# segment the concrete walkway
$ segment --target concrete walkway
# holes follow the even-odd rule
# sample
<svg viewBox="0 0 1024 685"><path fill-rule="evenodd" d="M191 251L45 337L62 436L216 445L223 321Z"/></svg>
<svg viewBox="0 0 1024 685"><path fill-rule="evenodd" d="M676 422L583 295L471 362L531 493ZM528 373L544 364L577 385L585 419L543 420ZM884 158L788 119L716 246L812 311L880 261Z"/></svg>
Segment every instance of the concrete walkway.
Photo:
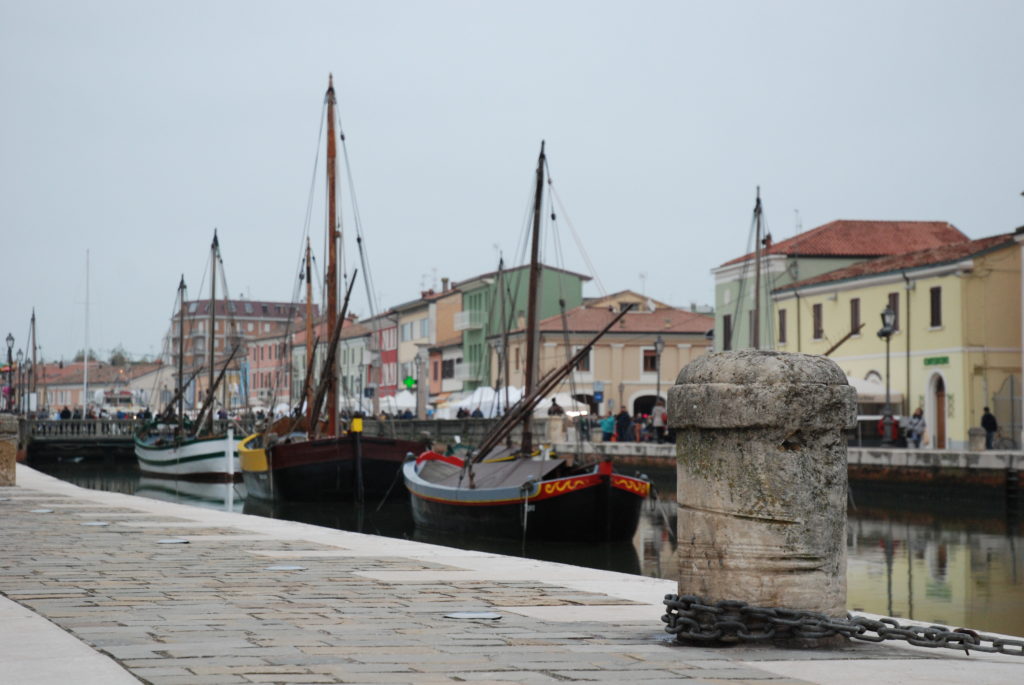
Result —
<svg viewBox="0 0 1024 685"><path fill-rule="evenodd" d="M1024 683L1024 658L857 643L827 651L782 650L766 646L698 648L675 645L662 630L663 594L675 592L674 582L397 540L78 488L18 465L18 487L0 488L0 635L0 681L20 684L219 683L549 683L583 681L657 683L865 683ZM499 620L444 618L458 610L500 613Z"/></svg>

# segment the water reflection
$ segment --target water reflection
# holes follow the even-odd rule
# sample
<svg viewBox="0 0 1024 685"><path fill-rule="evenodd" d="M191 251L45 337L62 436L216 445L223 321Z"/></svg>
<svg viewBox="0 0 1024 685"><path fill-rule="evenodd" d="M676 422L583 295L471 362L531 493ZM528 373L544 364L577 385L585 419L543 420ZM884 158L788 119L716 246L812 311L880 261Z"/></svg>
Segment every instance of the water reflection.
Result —
<svg viewBox="0 0 1024 685"><path fill-rule="evenodd" d="M862 506L850 513L848 529L848 603L850 607L875 613L1016 635L1024 634L1024 582L1022 576L1024 558L1021 525L1015 519L973 517L971 503L933 503L930 509L893 508L894 503L877 502L869 507Z"/></svg>
<svg viewBox="0 0 1024 685"><path fill-rule="evenodd" d="M523 557L635 574L641 573L641 564L635 547L629 541L604 544L573 544L532 541L527 542L478 536L458 536L421 529L415 526L406 496L391 498L384 502L361 506L351 503L270 503L254 500L246 501L244 513L302 522L345 530L412 540L437 545Z"/></svg>
<svg viewBox="0 0 1024 685"><path fill-rule="evenodd" d="M242 513L245 501L245 489L243 483L213 483L139 476L134 494L149 498Z"/></svg>
<svg viewBox="0 0 1024 685"><path fill-rule="evenodd" d="M848 560L848 607L870 612L1017 635L1024 634L1024 544L1020 522L990 500L980 501L910 497L904 492L876 495L858 490L855 507L850 509L847 540ZM415 528L405 496L356 507L352 503L275 505L245 500L240 485L200 484L175 481L140 479L133 459L114 461L67 458L33 465L46 473L82 486L302 522L358 532L669 579L678 578L675 554L676 505L674 469L648 469L660 498L646 507L633 543L578 544L511 541L478 537L457 538Z"/></svg>

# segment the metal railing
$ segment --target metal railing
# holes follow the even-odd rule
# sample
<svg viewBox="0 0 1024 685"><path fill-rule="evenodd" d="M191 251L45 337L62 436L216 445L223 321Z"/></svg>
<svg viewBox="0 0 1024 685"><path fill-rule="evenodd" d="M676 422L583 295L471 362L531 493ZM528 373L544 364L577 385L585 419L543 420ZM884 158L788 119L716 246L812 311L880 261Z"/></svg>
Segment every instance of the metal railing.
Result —
<svg viewBox="0 0 1024 685"><path fill-rule="evenodd" d="M73 441L86 442L94 440L122 440L130 443L137 430L147 422L143 419L72 419L62 420L40 419L22 419L19 425L22 445L32 441ZM214 421L214 432L224 432L230 425L239 436L254 431L255 419L243 418L234 420L224 420L218 419Z"/></svg>
<svg viewBox="0 0 1024 685"><path fill-rule="evenodd" d="M454 317L453 326L456 331L460 331L479 328L483 327L486 322L487 314L485 311L477 310L465 310L456 313Z"/></svg>

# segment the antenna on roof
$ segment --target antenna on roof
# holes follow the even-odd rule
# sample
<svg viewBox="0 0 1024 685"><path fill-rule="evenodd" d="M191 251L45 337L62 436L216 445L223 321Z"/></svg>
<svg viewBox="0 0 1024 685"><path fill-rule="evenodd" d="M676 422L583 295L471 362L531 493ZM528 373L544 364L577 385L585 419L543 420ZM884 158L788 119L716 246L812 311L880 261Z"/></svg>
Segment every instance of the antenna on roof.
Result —
<svg viewBox="0 0 1024 685"><path fill-rule="evenodd" d="M793 235L798 235L802 233L802 223L800 214L799 209L794 209L795 219L795 234Z"/></svg>

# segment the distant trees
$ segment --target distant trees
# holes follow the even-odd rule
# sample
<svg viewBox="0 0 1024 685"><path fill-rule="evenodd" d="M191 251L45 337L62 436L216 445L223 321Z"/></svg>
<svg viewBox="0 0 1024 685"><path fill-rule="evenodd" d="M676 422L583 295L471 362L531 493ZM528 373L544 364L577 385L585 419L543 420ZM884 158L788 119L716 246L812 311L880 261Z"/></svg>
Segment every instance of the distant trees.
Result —
<svg viewBox="0 0 1024 685"><path fill-rule="evenodd" d="M81 362L85 360L85 354L84 350L79 350L74 356L72 361L77 362ZM88 356L90 360L94 360L98 358L97 357L95 350L90 348Z"/></svg>
<svg viewBox="0 0 1024 685"><path fill-rule="evenodd" d="M124 366L132 363L132 359L130 353L125 350L122 345L119 345L112 349L107 360L110 365L115 366ZM79 350L73 358L73 362L83 362L85 358L84 350ZM95 350L89 348L89 360L94 361L100 359Z"/></svg>
<svg viewBox="0 0 1024 685"><path fill-rule="evenodd" d="M112 366L123 366L131 363L132 361L129 353L120 345L111 350L109 362Z"/></svg>

